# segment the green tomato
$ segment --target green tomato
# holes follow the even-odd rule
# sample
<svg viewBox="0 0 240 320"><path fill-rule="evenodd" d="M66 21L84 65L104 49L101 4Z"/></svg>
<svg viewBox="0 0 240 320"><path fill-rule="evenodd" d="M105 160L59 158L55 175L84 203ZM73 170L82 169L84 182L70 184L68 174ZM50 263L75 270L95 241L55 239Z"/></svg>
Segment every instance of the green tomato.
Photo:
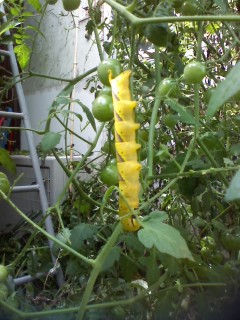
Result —
<svg viewBox="0 0 240 320"><path fill-rule="evenodd" d="M240 250L240 233L234 235L229 232L225 232L222 236L221 241L223 245L226 249L233 250Z"/></svg>
<svg viewBox="0 0 240 320"><path fill-rule="evenodd" d="M10 183L7 177L4 173L0 172L0 190L6 195L7 195L10 189ZM0 197L1 199L1 194Z"/></svg>
<svg viewBox="0 0 240 320"><path fill-rule="evenodd" d="M62 0L63 6L66 11L73 11L79 8L80 4L80 0Z"/></svg>
<svg viewBox="0 0 240 320"><path fill-rule="evenodd" d="M53 5L57 3L58 0L46 0L46 1L49 5Z"/></svg>
<svg viewBox="0 0 240 320"><path fill-rule="evenodd" d="M197 1L187 0L189 1L184 1L181 7L180 11L182 15L190 16L199 14L199 5Z"/></svg>
<svg viewBox="0 0 240 320"><path fill-rule="evenodd" d="M0 267L0 282L2 282L6 280L8 276L8 271L6 267L7 266L5 266L1 264Z"/></svg>
<svg viewBox="0 0 240 320"><path fill-rule="evenodd" d="M104 168L103 168L100 174L100 180L105 184L108 186L113 186L117 184L119 180L117 164L115 164L113 163L108 165Z"/></svg>
<svg viewBox="0 0 240 320"><path fill-rule="evenodd" d="M108 86L110 86L109 76L111 75L112 78L114 78L118 76L122 71L122 67L119 61L115 59L110 59L102 61L98 66L97 71L97 72L99 80L105 85Z"/></svg>
<svg viewBox="0 0 240 320"><path fill-rule="evenodd" d="M107 86L105 86L99 91L98 96L103 95L107 95L112 97L112 91L111 87Z"/></svg>
<svg viewBox="0 0 240 320"><path fill-rule="evenodd" d="M92 112L95 118L101 122L105 122L110 121L113 119L114 115L113 102L112 97L111 97L107 95L99 95L94 101L92 107Z"/></svg>
<svg viewBox="0 0 240 320"><path fill-rule="evenodd" d="M178 115L174 115L170 114L165 116L164 115L163 120L162 118L164 124L171 129L173 129L178 121L179 117Z"/></svg>
<svg viewBox="0 0 240 320"><path fill-rule="evenodd" d="M110 154L114 156L116 156L116 152L115 143L112 139L111 141L107 140L104 144L102 148L101 149L103 153Z"/></svg>
<svg viewBox="0 0 240 320"><path fill-rule="evenodd" d="M206 68L204 63L197 61L193 61L191 62L185 66L184 71L184 77L187 83L193 83L191 84L201 83L203 79L206 75Z"/></svg>
<svg viewBox="0 0 240 320"><path fill-rule="evenodd" d="M169 33L167 26L165 24L159 23L161 24L151 24L147 25L144 34L148 41L159 47L166 47L168 43L168 39Z"/></svg>
<svg viewBox="0 0 240 320"><path fill-rule="evenodd" d="M178 83L173 79L169 78L164 78L160 83L158 88L158 92L160 96L160 97L169 98L176 98L180 95L180 91Z"/></svg>

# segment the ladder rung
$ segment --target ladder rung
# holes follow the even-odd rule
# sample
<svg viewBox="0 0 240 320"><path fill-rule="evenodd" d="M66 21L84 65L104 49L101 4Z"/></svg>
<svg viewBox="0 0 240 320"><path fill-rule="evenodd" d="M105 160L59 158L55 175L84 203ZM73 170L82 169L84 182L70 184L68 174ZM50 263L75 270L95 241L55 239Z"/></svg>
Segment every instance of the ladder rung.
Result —
<svg viewBox="0 0 240 320"><path fill-rule="evenodd" d="M4 50L0 50L0 55L9 56L11 55L9 51Z"/></svg>
<svg viewBox="0 0 240 320"><path fill-rule="evenodd" d="M18 186L13 187L12 191L15 193L26 192L39 191L39 185L37 184L32 184L34 185Z"/></svg>
<svg viewBox="0 0 240 320"><path fill-rule="evenodd" d="M20 119L24 118L24 114L22 113L14 112L0 111L0 116L8 118L18 118Z"/></svg>

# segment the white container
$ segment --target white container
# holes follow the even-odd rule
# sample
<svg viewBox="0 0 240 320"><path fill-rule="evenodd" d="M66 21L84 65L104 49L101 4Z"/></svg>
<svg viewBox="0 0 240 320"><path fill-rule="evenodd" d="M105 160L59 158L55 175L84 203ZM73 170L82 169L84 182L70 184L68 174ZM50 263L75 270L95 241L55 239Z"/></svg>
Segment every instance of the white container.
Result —
<svg viewBox="0 0 240 320"><path fill-rule="evenodd" d="M47 196L49 206L53 206L62 192L67 181L67 177L64 171L58 163L54 156L47 156L44 162L40 161L41 169ZM11 183L18 177L22 175L20 180L17 182L16 186L36 185L36 179L35 177L31 159L29 156L17 155L12 156L17 168L17 174L13 176L0 167L0 171L5 172L8 176ZM35 213L41 212L41 205L38 191L32 191L28 192L11 193L11 201L23 212L28 215ZM16 211L5 201L1 199L0 204L0 231L5 231L16 225L22 219ZM78 161L82 158L79 156L74 156L73 161ZM65 164L67 160L66 157L62 156L60 158ZM87 178L87 174L82 174L81 179Z"/></svg>

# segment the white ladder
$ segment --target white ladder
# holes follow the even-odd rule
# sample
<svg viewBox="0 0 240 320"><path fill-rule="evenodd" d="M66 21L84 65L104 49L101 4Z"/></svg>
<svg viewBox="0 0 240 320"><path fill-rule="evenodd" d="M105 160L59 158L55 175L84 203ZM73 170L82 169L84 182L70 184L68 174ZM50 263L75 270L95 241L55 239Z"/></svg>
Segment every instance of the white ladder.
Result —
<svg viewBox="0 0 240 320"><path fill-rule="evenodd" d="M31 126L28 114L28 110L21 82L21 79L16 58L12 44L7 44L7 50L0 50L0 54L10 59L11 70L13 75L15 79L15 87L19 105L20 112L14 112L0 111L0 117L20 119L22 124L21 126L22 128L31 129ZM42 175L39 161L34 141L33 133L30 129L25 131L29 149L30 157L32 161L32 165L36 180L36 184L30 185L21 186L17 186L13 188L13 192L28 192L35 191L39 193L39 197L40 201L41 209L44 216L47 214L48 207L48 202L45 188ZM56 268L56 259L51 250L53 243L51 240L48 241L52 259L53 267L50 271L51 274L56 274L57 280L58 285L61 286L64 281L63 273L61 267ZM45 226L46 230L49 234L54 236L54 230L52 220L50 216L48 215L45 220ZM14 285L19 285L33 280L34 278L29 275L24 277L14 278ZM6 16L3 17L3 22L6 22ZM3 12L3 6L0 6L1 11ZM5 33L9 35L11 33L7 32Z"/></svg>

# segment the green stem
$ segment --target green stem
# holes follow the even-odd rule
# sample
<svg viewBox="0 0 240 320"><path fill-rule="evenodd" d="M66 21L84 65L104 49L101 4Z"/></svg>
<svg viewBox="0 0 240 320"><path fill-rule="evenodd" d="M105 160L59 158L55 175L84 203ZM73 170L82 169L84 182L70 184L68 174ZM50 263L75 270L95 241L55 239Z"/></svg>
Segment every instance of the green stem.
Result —
<svg viewBox="0 0 240 320"><path fill-rule="evenodd" d="M104 58L101 42L96 24L94 15L93 0L88 0L89 12L89 14L93 22L94 26L93 25L93 30L97 47L98 48L98 52L101 62Z"/></svg>
<svg viewBox="0 0 240 320"><path fill-rule="evenodd" d="M47 232L43 229L37 224L35 223L17 207L0 189L0 194L3 199L6 200L11 207L26 221L45 236L49 239L58 244L63 248L85 262L85 263L89 265L94 266L95 262L95 260L89 259L84 256L62 242L60 241L55 237Z"/></svg>
<svg viewBox="0 0 240 320"><path fill-rule="evenodd" d="M157 121L158 112L161 101L161 99L158 93L158 86L160 82L161 78L160 57L159 52L159 48L155 46L155 70L156 80L155 99L154 104L151 116L149 131L148 150L148 157L147 161L148 171L148 175L151 176L153 175L153 167L154 147L155 125Z"/></svg>
<svg viewBox="0 0 240 320"><path fill-rule="evenodd" d="M240 21L240 16L238 15L207 15L185 16L165 16L159 17L145 18L141 18L137 17L133 14L123 5L113 0L105 0L106 3L110 5L113 9L117 10L119 14L123 16L136 26L148 24L161 23L172 23L176 22L197 21L231 21L229 22L236 21Z"/></svg>
<svg viewBox="0 0 240 320"><path fill-rule="evenodd" d="M97 69L97 67L95 67L91 69L73 79L57 96L57 97L66 96L66 92L69 93L70 93L74 86L79 82L89 75L96 71ZM49 132L52 118L52 114L56 111L55 101L54 101L51 106L49 112L45 127L45 130L41 133L43 134L47 132Z"/></svg>
<svg viewBox="0 0 240 320"><path fill-rule="evenodd" d="M76 318L78 320L83 320L86 309L88 303L94 287L97 278L102 269L103 266L106 259L110 254L110 252L112 248L115 244L118 238L122 231L122 225L123 224L119 223L118 224L111 236L97 257L95 261L95 264L93 269L92 269L88 283L83 295L80 308Z"/></svg>
<svg viewBox="0 0 240 320"><path fill-rule="evenodd" d="M161 179L177 178L188 177L199 176L211 174L216 174L220 172L224 172L235 171L240 170L240 166L235 166L233 167L228 167L212 168L200 170L194 171L196 170L191 170L187 172L176 172L165 174L156 175L150 176L147 177L148 180Z"/></svg>
<svg viewBox="0 0 240 320"><path fill-rule="evenodd" d="M208 158L209 160L212 164L214 168L218 168L219 167L218 164L213 157L211 153L207 148L203 142L199 139L198 138L197 142L200 147ZM229 183L225 175L224 175L222 171L219 171L218 174L219 177L222 182L225 186L226 187L228 187Z"/></svg>

